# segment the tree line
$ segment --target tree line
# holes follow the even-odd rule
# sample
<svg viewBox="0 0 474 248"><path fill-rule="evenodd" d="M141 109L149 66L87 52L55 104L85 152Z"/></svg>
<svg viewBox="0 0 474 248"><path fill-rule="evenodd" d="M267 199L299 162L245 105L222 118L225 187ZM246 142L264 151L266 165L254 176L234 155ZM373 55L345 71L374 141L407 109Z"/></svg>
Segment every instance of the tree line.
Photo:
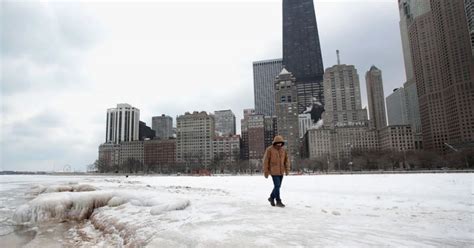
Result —
<svg viewBox="0 0 474 248"><path fill-rule="evenodd" d="M451 169L474 169L474 149L467 149L462 151L449 153L445 155L430 151L419 151L415 150L405 151L378 150L370 151L363 151L353 150L350 155L343 158L335 156L325 156L312 159L301 159L298 169L315 172L318 171L322 172L327 171L372 171L376 170L381 171L408 170L428 170Z"/></svg>

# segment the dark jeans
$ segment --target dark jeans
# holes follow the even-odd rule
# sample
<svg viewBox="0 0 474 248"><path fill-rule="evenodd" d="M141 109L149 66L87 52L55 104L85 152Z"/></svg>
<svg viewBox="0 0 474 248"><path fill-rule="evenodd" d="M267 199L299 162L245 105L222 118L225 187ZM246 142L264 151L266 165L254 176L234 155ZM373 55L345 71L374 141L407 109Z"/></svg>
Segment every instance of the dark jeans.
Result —
<svg viewBox="0 0 474 248"><path fill-rule="evenodd" d="M280 188L282 183L283 177L283 175L279 176L273 176L272 174L273 185L274 183L274 188L270 196L272 199L276 199L277 201L281 201L280 194Z"/></svg>

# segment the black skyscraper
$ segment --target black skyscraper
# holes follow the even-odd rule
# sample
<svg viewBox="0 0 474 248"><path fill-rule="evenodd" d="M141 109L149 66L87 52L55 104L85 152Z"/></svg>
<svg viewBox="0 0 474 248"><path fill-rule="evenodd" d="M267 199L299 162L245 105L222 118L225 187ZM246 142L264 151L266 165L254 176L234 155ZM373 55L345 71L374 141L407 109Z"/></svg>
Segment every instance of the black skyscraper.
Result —
<svg viewBox="0 0 474 248"><path fill-rule="evenodd" d="M313 2L313 0L283 0L283 66L295 76L299 100L298 107L299 113L302 113L307 107L312 106L318 101L324 104L322 83L324 71L318 32Z"/></svg>

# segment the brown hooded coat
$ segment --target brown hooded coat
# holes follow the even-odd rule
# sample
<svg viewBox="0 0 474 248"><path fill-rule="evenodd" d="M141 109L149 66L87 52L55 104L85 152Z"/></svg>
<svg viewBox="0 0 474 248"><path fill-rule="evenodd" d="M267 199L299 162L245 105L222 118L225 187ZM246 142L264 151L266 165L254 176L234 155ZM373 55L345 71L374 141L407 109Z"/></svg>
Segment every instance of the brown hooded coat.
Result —
<svg viewBox="0 0 474 248"><path fill-rule="evenodd" d="M274 139L272 143L273 145L268 147L265 152L263 160L263 170L265 176L272 175L279 175L288 174L290 169L290 162L286 151L282 146L279 150L273 146L277 143L284 143L283 137L278 135Z"/></svg>

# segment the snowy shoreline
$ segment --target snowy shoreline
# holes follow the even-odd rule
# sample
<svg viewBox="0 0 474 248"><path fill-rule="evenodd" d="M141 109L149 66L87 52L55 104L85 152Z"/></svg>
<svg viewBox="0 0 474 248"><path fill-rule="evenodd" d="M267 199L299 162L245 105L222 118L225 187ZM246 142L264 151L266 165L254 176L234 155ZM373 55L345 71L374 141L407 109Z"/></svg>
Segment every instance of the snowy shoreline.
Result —
<svg viewBox="0 0 474 248"><path fill-rule="evenodd" d="M342 171L320 172L311 172L299 174L295 172L291 172L290 175L306 176L323 175L366 175L389 174L432 174L455 173L474 173L474 169L454 170L450 169L448 170L412 170L376 171ZM24 174L21 172L15 172L15 174L1 174L5 172L0 172L0 176L16 175L31 175L66 176L127 176L125 175L134 176L201 176L194 174L187 174L183 173L179 175L175 174L145 173L97 173L75 172L41 172L38 174L31 174L37 172L27 172ZM238 174L226 173L219 173L215 174L211 174L211 176L260 176L264 174L258 173L242 173Z"/></svg>
<svg viewBox="0 0 474 248"><path fill-rule="evenodd" d="M292 176L284 177L281 196L288 207L284 209L272 208L266 200L272 187L271 180L258 176L214 176L210 177L131 175L127 178L123 175L38 176L20 175L0 177L0 213L11 221L15 212L19 220L27 222L26 229L16 230L4 229L3 233L10 231L8 235L0 237L0 243L24 244L28 247L53 246L96 247L114 246L119 247L217 247L357 247L390 246L429 247L435 246L452 247L470 247L474 245L474 228L471 223L474 213L474 174L469 173L449 174L388 174L370 175ZM25 238L21 233L26 231L31 235Z"/></svg>

